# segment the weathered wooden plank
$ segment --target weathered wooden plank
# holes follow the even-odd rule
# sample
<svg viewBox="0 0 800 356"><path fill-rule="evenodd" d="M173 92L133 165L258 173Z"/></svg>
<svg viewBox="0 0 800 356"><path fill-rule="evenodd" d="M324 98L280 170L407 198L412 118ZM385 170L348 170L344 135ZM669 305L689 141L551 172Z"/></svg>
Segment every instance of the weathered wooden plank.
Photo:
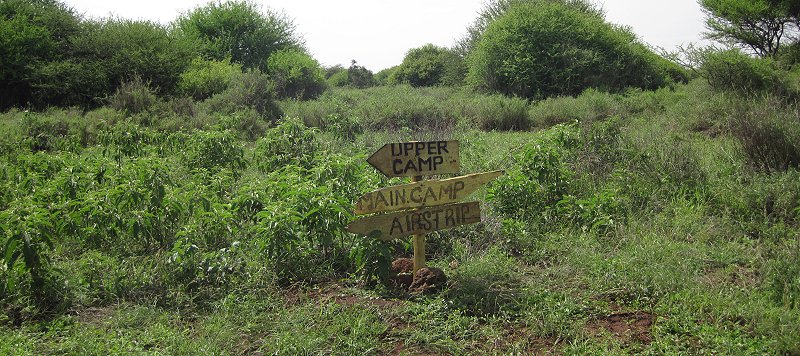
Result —
<svg viewBox="0 0 800 356"><path fill-rule="evenodd" d="M367 236L374 236L384 241L405 237L414 234L423 234L469 224L480 222L481 218L479 201L423 208L418 210L400 212L364 217L349 224L346 229L352 233Z"/></svg>
<svg viewBox="0 0 800 356"><path fill-rule="evenodd" d="M458 141L441 141L392 143L386 144L367 159L368 163L389 177L409 177L442 174L452 174L460 172L459 151Z"/></svg>
<svg viewBox="0 0 800 356"><path fill-rule="evenodd" d="M502 175L504 171L494 171L467 175L443 180L430 180L379 189L365 194L357 200L354 211L356 215L403 210L456 203L460 201L490 181Z"/></svg>

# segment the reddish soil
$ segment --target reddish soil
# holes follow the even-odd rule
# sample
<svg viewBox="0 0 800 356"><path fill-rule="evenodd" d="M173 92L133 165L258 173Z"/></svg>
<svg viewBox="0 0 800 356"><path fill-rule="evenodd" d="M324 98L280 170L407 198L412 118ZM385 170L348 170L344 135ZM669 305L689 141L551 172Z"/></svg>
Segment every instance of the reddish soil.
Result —
<svg viewBox="0 0 800 356"><path fill-rule="evenodd" d="M624 343L639 342L637 343L648 344L652 341L651 330L655 320L655 315L641 311L625 312L614 313L589 324L588 329L593 334L598 334L604 330L610 333L616 339Z"/></svg>

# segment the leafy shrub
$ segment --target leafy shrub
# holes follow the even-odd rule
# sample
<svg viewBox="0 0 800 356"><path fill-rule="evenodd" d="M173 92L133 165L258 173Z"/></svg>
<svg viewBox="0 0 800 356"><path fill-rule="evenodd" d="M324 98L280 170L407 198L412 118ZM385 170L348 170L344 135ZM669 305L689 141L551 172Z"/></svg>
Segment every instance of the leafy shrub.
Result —
<svg viewBox="0 0 800 356"><path fill-rule="evenodd" d="M25 106L31 104L42 107L52 102L61 102L60 98L44 94L37 88L63 86L64 84L45 74L49 65L58 62L69 54L68 45L70 37L80 32L80 19L77 13L62 2L51 0L34 1L20 0L11 0L0 3L0 75L0 111L13 106Z"/></svg>
<svg viewBox="0 0 800 356"><path fill-rule="evenodd" d="M492 200L497 211L502 214L535 223L544 223L557 218L557 206L570 192L574 173L565 161L563 147L574 145L574 133L570 127L558 127L550 134L554 137L544 138L538 142L526 145L521 153L517 158L515 168L496 180L489 188L488 199Z"/></svg>
<svg viewBox="0 0 800 356"><path fill-rule="evenodd" d="M278 123L276 127L267 131L265 135L260 139L256 143L255 153L259 168L263 171L272 171L290 164L308 168L309 169L318 148L318 143L316 137L315 130L307 127L301 120L287 117Z"/></svg>
<svg viewBox="0 0 800 356"><path fill-rule="evenodd" d="M350 83L348 71L343 69L336 72L332 75L326 79L327 85L331 87L341 87L348 86Z"/></svg>
<svg viewBox="0 0 800 356"><path fill-rule="evenodd" d="M177 240L174 244L167 262L170 272L171 282L181 286L185 286L190 293L200 288L211 286L226 286L232 280L232 276L241 270L243 263L238 255L239 242L232 243L230 247L222 248L205 253L200 247L194 245L188 237Z"/></svg>
<svg viewBox="0 0 800 356"><path fill-rule="evenodd" d="M462 83L466 73L466 65L463 58L452 51L445 48L438 47L432 44L427 45L409 50L404 58L403 62L393 72L390 81L397 84L402 84L407 83L414 87L443 85L456 86Z"/></svg>
<svg viewBox="0 0 800 356"><path fill-rule="evenodd" d="M191 43L182 38L164 26L153 22L118 19L108 19L83 23L85 27L82 36L75 38L72 43L76 55L72 59L77 71L84 74L85 78L74 78L82 81L75 83L66 83L70 89L93 100L104 97L114 92L122 84L140 79L161 95L175 93L181 75L186 69L197 53Z"/></svg>
<svg viewBox="0 0 800 356"><path fill-rule="evenodd" d="M181 93L192 97L196 100L203 100L222 92L230 86L232 82L238 80L242 73L241 66L237 64L231 64L229 60L222 61L204 60L200 58L195 58L185 72L180 75L180 80L178 84Z"/></svg>
<svg viewBox="0 0 800 356"><path fill-rule="evenodd" d="M202 54L211 59L218 61L229 59L247 69L257 69L267 72L267 61L273 53L281 50L302 48L302 41L297 34L294 25L290 19L284 15L273 11L262 13L255 2L235 0L221 2L211 2L203 6L196 8L176 21L181 33L197 43Z"/></svg>
<svg viewBox="0 0 800 356"><path fill-rule="evenodd" d="M369 70L362 66L358 66L355 60L353 60L350 67L348 68L347 73L348 83L352 86L358 88L365 88L370 87L375 85L375 81L373 73Z"/></svg>
<svg viewBox="0 0 800 356"><path fill-rule="evenodd" d="M562 123L581 122L591 122L605 119L618 114L624 111L621 107L622 98L618 95L604 93L594 89L588 89L576 97L558 97L548 98L531 105L529 112L531 118L532 124L538 127L548 127Z"/></svg>
<svg viewBox="0 0 800 356"><path fill-rule="evenodd" d="M399 67L399 65L394 67L386 68L375 73L374 77L377 85L383 85L396 84L390 79L393 77L394 73Z"/></svg>
<svg viewBox="0 0 800 356"><path fill-rule="evenodd" d="M637 42L634 35L628 31L607 24L601 17L559 2L538 1L515 3L502 15L489 24L476 48L470 55L468 81L477 87L506 94L528 98L542 98L561 95L576 95L588 88L596 88L609 91L621 91L629 87L652 89L668 84L665 66L660 66L662 59Z"/></svg>
<svg viewBox="0 0 800 356"><path fill-rule="evenodd" d="M323 72L318 62L308 55L297 50L283 50L272 54L267 63L268 72L272 77L275 82L276 91L279 98L293 98L302 100L306 100L318 97L325 89L325 81Z"/></svg>
<svg viewBox="0 0 800 356"><path fill-rule="evenodd" d="M786 71L780 69L776 62L770 58L752 58L737 50L728 50L724 51L712 52L705 56L700 73L708 80L713 89L736 92L747 95L752 95L758 93L767 93L788 98L797 96L797 87L792 84Z"/></svg>
<svg viewBox="0 0 800 356"><path fill-rule="evenodd" d="M280 115L280 109L275 102L275 97L274 84L267 75L257 70L249 70L242 75L241 79L236 82L224 91L211 97L203 103L206 111L211 113L230 114L239 111L245 111L248 109L253 109L263 118L271 120L277 119Z"/></svg>
<svg viewBox="0 0 800 356"><path fill-rule="evenodd" d="M783 98L769 96L764 98L759 98L733 103L735 109L728 114L727 125L730 131L741 143L745 154L749 162L754 168L766 172L776 172L785 171L792 167L800 167L800 124L795 106L785 107L782 102Z"/></svg>
<svg viewBox="0 0 800 356"><path fill-rule="evenodd" d="M531 122L528 115L529 108L527 100L516 98L506 98L498 95L494 95L476 100L476 102L479 106L476 118L477 118L479 127L484 130L501 130L505 131L514 130L525 130L531 127Z"/></svg>
<svg viewBox="0 0 800 356"><path fill-rule="evenodd" d="M30 292L37 303L43 303L52 297L45 288L48 281L50 265L50 252L54 247L54 235L57 231L50 212L35 203L31 197L25 197L12 203L9 209L0 212L0 232L5 236L4 248L2 252L4 266L10 273L19 270L30 275ZM3 295L15 292L16 286L6 279L2 289Z"/></svg>
<svg viewBox="0 0 800 356"><path fill-rule="evenodd" d="M190 168L197 169L203 169L214 172L224 168L230 169L234 172L238 172L245 168L247 163L244 157L244 149L233 132L227 131L221 132L209 131L207 132L197 132L190 137L190 141L187 145L187 164Z"/></svg>
<svg viewBox="0 0 800 356"><path fill-rule="evenodd" d="M116 110L125 112L130 115L144 112L153 107L158 100L158 98L151 87L150 83L145 83L141 78L137 77L130 82L123 83L117 88L115 93L109 99L109 103L112 108Z"/></svg>

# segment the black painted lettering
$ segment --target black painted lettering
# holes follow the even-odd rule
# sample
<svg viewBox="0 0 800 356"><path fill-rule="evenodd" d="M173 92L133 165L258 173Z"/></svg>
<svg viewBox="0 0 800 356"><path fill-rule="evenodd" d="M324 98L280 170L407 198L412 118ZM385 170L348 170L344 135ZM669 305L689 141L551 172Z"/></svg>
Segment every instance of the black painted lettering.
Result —
<svg viewBox="0 0 800 356"><path fill-rule="evenodd" d="M430 170L436 170L438 165L443 163L444 162L444 158L441 156L436 156L432 157L433 162L432 163L432 169Z"/></svg>
<svg viewBox="0 0 800 356"><path fill-rule="evenodd" d="M424 171L427 164L427 170L430 171L432 170L432 161L430 157L428 159L424 159L420 157L418 160L419 165L418 166L418 171Z"/></svg>
<svg viewBox="0 0 800 356"><path fill-rule="evenodd" d="M382 192L378 192L377 194L376 192L375 203L376 207L377 205L382 203L385 206L390 205L386 198L383 194Z"/></svg>
<svg viewBox="0 0 800 356"><path fill-rule="evenodd" d="M410 143L404 143L404 150L403 155L406 156L408 155L411 150L413 150L414 146L414 143L408 142Z"/></svg>
<svg viewBox="0 0 800 356"><path fill-rule="evenodd" d="M446 153L450 153L449 152L447 148L447 141L439 141L438 143L437 141L438 150L439 150L438 154L442 154L442 152Z"/></svg>
<svg viewBox="0 0 800 356"><path fill-rule="evenodd" d="M394 200L396 205L402 204L406 204L406 190L402 189L399 189L395 191L395 196Z"/></svg>
<svg viewBox="0 0 800 356"><path fill-rule="evenodd" d="M392 225L390 229L389 236L394 235L396 228L402 235L403 231L402 224L400 223L399 218L397 218L397 217L393 219Z"/></svg>
<svg viewBox="0 0 800 356"><path fill-rule="evenodd" d="M439 196L439 200L441 200L444 196L451 198L449 199L453 199L455 198L453 194L452 193L453 189L452 184L447 184L440 186Z"/></svg>
<svg viewBox="0 0 800 356"><path fill-rule="evenodd" d="M457 199L459 191L464 190L465 186L465 183L462 181L458 181L454 183L453 192L453 199Z"/></svg>
<svg viewBox="0 0 800 356"><path fill-rule="evenodd" d="M417 156L419 156L424 149L425 149L426 143L424 142L417 142L416 144L415 151Z"/></svg>
<svg viewBox="0 0 800 356"><path fill-rule="evenodd" d="M428 187L428 188L423 199L427 204L429 197L435 202L437 199L436 200L436 195L434 191L431 187Z"/></svg>
<svg viewBox="0 0 800 356"><path fill-rule="evenodd" d="M417 187L413 188L410 195L410 200L415 203L421 203L423 198L421 194L422 192L422 187Z"/></svg>
<svg viewBox="0 0 800 356"><path fill-rule="evenodd" d="M403 171L403 173L406 173L410 171L419 172L419 170L417 166L415 164L414 160L408 160L408 161Z"/></svg>
<svg viewBox="0 0 800 356"><path fill-rule="evenodd" d="M403 160L401 159L395 159L392 161L392 165L393 173L396 174L403 174L402 165Z"/></svg>
<svg viewBox="0 0 800 356"><path fill-rule="evenodd" d="M442 212L442 210L441 209L437 209L436 211L435 209L435 226L434 230L439 230L440 228L440 220L441 220L440 216Z"/></svg>
<svg viewBox="0 0 800 356"><path fill-rule="evenodd" d="M445 210L445 225L446 227L450 227L455 226L456 222L455 221L455 213L454 209L451 207Z"/></svg>

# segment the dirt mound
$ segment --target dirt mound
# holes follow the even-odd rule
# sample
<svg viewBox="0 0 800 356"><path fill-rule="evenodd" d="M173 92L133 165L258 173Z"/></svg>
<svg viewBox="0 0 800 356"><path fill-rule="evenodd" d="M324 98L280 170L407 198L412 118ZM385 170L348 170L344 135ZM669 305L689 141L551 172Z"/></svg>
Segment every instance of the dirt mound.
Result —
<svg viewBox="0 0 800 356"><path fill-rule="evenodd" d="M447 277L441 269L430 267L426 267L418 270L409 289L410 293L419 294L432 293L442 289L445 285L447 281Z"/></svg>
<svg viewBox="0 0 800 356"><path fill-rule="evenodd" d="M391 265L391 270L393 274L406 273L411 273L413 270L413 259L409 258L398 258L393 261Z"/></svg>

